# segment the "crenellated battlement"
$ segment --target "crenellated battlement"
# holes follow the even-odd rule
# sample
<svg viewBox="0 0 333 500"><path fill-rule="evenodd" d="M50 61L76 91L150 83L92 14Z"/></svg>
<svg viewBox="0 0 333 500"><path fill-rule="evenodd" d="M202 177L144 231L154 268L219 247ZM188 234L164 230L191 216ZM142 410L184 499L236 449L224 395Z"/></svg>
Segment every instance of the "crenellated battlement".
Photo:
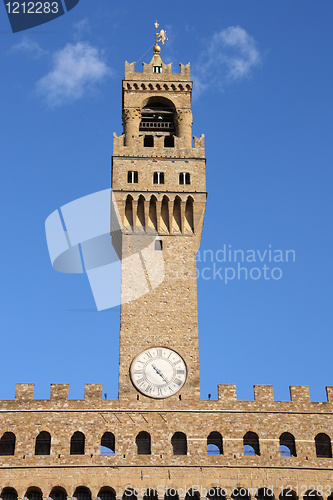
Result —
<svg viewBox="0 0 333 500"><path fill-rule="evenodd" d="M167 64L163 64L163 73L153 73L153 66L152 62L148 64L146 63L142 63L142 71L137 71L135 67L137 62L128 63L130 62L125 61L125 80L145 81L149 80L156 81L160 81L161 78L167 81L190 81L191 77L190 72L190 63L185 64L179 63L180 71L178 72L172 72L172 63Z"/></svg>
<svg viewBox="0 0 333 500"><path fill-rule="evenodd" d="M290 401L278 401L274 399L273 390L273 385L254 385L254 400L237 400L237 394L236 385L228 384L218 384L218 400L201 400L196 404L199 410L201 404L206 408L210 410L217 410L224 404L237 404L240 409L242 405L257 405L259 410L267 404L271 405L273 403L277 409L283 411L283 408L292 409L292 403L298 404L309 405L309 410L312 405L333 404L333 386L326 386L327 401L319 402L310 400L309 386L290 386ZM103 388L102 384L85 384L84 400L69 399L69 384L51 384L50 395L50 399L39 400L34 398L34 388L35 384L31 383L16 383L15 400L0 400L0 412L4 403L23 403L57 401L67 401L71 402L88 401L99 401L108 406L118 405L118 400L103 399ZM175 402L169 406L174 407L187 407L191 406L192 402L190 398ZM135 406L147 404L149 405L153 402L148 398L142 396L135 404ZM169 405L163 404L164 408ZM161 402L156 401L157 405Z"/></svg>
<svg viewBox="0 0 333 500"><path fill-rule="evenodd" d="M202 134L200 138L193 136L193 141L194 143L192 147L188 147L188 142L186 138L174 136L174 146L170 147L165 147L165 141L164 137L154 137L153 147L148 147L144 145L144 135L134 136L130 145L125 145L125 134L118 136L115 132L113 135L113 156L132 157L135 153L135 157L164 158L196 158L205 159L205 138Z"/></svg>

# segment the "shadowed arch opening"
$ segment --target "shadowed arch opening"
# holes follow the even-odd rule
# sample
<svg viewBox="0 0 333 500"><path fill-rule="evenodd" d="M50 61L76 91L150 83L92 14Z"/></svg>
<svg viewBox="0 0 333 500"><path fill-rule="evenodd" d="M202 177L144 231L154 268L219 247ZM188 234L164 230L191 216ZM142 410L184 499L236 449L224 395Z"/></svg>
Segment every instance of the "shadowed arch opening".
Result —
<svg viewBox="0 0 333 500"><path fill-rule="evenodd" d="M208 490L207 497L210 500L225 500L226 498L226 490L222 488L218 487L212 487Z"/></svg>
<svg viewBox="0 0 333 500"><path fill-rule="evenodd" d="M54 487L51 491L49 498L53 500L67 500L67 493L65 489L61 487Z"/></svg>
<svg viewBox="0 0 333 500"><path fill-rule="evenodd" d="M245 456L253 456L260 455L259 438L257 434L253 432L247 432L243 438L244 457Z"/></svg>
<svg viewBox="0 0 333 500"><path fill-rule="evenodd" d="M157 200L155 196L153 195L150 200L149 207L149 211L148 224L149 228L153 230L155 232L157 232L157 203L156 205Z"/></svg>
<svg viewBox="0 0 333 500"><path fill-rule="evenodd" d="M70 454L73 455L83 455L85 452L85 437L83 433L79 431L77 431L72 435L70 445Z"/></svg>
<svg viewBox="0 0 333 500"><path fill-rule="evenodd" d="M181 232L182 227L181 222L181 200L179 196L176 196L174 201L173 212L173 231L176 232Z"/></svg>
<svg viewBox="0 0 333 500"><path fill-rule="evenodd" d="M189 196L186 202L185 215L185 226L187 231L193 232L194 230L194 224L193 205L193 198Z"/></svg>
<svg viewBox="0 0 333 500"><path fill-rule="evenodd" d="M158 96L153 96L148 99L141 111L141 120L139 130L142 133L146 133L163 136L171 136L175 134L175 107L172 101L166 98Z"/></svg>
<svg viewBox="0 0 333 500"><path fill-rule="evenodd" d="M143 229L145 226L145 218L144 201L144 197L141 195L140 195L138 200L137 211L137 219L139 224Z"/></svg>
<svg viewBox="0 0 333 500"><path fill-rule="evenodd" d="M145 431L141 431L136 437L137 454L142 455L152 454L151 453L151 437L149 433Z"/></svg>
<svg viewBox="0 0 333 500"><path fill-rule="evenodd" d="M99 492L97 496L97 500L116 500L116 493L114 489L110 487L102 487Z"/></svg>
<svg viewBox="0 0 333 500"><path fill-rule="evenodd" d="M171 437L171 442L173 450L173 454L176 455L187 455L187 439L186 435L182 432L177 432Z"/></svg>
<svg viewBox="0 0 333 500"><path fill-rule="evenodd" d="M315 441L316 455L319 458L332 458L332 446L330 437L326 434L324 433L320 433L315 437Z"/></svg>
<svg viewBox="0 0 333 500"><path fill-rule="evenodd" d="M207 455L219 455L223 454L223 443L222 436L219 432L213 431L215 432L211 432L207 438Z"/></svg>
<svg viewBox="0 0 333 500"><path fill-rule="evenodd" d="M296 445L294 436L290 433L286 432L280 435L280 451L281 457L290 457L294 456L295 457L297 456L296 451Z"/></svg>
<svg viewBox="0 0 333 500"><path fill-rule="evenodd" d="M271 488L267 488L263 487L265 488L260 488L255 496L257 500L274 500L274 496L273 492Z"/></svg>
<svg viewBox="0 0 333 500"><path fill-rule="evenodd" d="M18 495L17 491L13 488L9 487L5 487L2 491L0 497L3 500L16 500L18 499Z"/></svg>
<svg viewBox="0 0 333 500"><path fill-rule="evenodd" d="M143 497L143 500L158 500L158 496L157 493L154 489L150 488L148 488L145 493Z"/></svg>
<svg viewBox="0 0 333 500"><path fill-rule="evenodd" d="M133 199L131 195L128 195L126 199L125 210L125 226L129 227L133 227Z"/></svg>
<svg viewBox="0 0 333 500"><path fill-rule="evenodd" d="M250 500L250 496L247 489L243 487L238 487L233 490L231 497L234 500Z"/></svg>
<svg viewBox="0 0 333 500"><path fill-rule="evenodd" d="M50 455L51 447L51 437L50 433L46 431L42 431L36 438L35 447L35 455Z"/></svg>
<svg viewBox="0 0 333 500"><path fill-rule="evenodd" d="M167 490L164 496L164 500L179 500L179 496L177 490L175 488L171 488Z"/></svg>
<svg viewBox="0 0 333 500"><path fill-rule="evenodd" d="M153 135L145 135L144 138L144 147L154 147L154 139Z"/></svg>
<svg viewBox="0 0 333 500"><path fill-rule="evenodd" d="M100 454L103 455L114 455L115 453L115 437L113 433L109 432L105 432L102 437L101 440L101 445Z"/></svg>
<svg viewBox="0 0 333 500"><path fill-rule="evenodd" d="M189 489L186 494L185 499L188 500L200 500L200 494L197 490L191 489Z"/></svg>
<svg viewBox="0 0 333 500"><path fill-rule="evenodd" d="M30 487L26 492L24 498L28 500L43 500L43 494L40 488L36 487Z"/></svg>
<svg viewBox="0 0 333 500"><path fill-rule="evenodd" d="M169 232L169 200L165 195L162 200L161 209L161 230L165 232Z"/></svg>
<svg viewBox="0 0 333 500"><path fill-rule="evenodd" d="M303 500L323 500L321 495L315 490L313 489L309 489L305 494L303 497Z"/></svg>
<svg viewBox="0 0 333 500"><path fill-rule="evenodd" d="M122 497L122 500L137 500L137 494L135 490L131 488L126 488Z"/></svg>
<svg viewBox="0 0 333 500"><path fill-rule="evenodd" d="M279 500L298 500L298 497L295 491L289 488L288 489L284 489L279 496Z"/></svg>
<svg viewBox="0 0 333 500"><path fill-rule="evenodd" d="M167 147L170 148L170 147L173 148L174 146L174 136L172 135L166 135L164 139L164 147L167 148Z"/></svg>
<svg viewBox="0 0 333 500"><path fill-rule="evenodd" d="M2 436L0 440L0 455L3 456L14 455L15 451L15 447L16 439L15 434L11 432L5 432Z"/></svg>
<svg viewBox="0 0 333 500"><path fill-rule="evenodd" d="M91 500L91 493L90 489L86 487L80 486L81 487L77 487L74 493L73 498L73 499L80 500Z"/></svg>

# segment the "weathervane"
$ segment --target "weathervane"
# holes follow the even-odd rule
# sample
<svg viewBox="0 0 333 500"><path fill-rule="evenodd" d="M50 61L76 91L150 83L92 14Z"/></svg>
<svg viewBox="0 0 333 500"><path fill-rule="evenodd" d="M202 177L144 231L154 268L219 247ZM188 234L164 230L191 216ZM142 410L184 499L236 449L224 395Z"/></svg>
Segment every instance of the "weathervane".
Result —
<svg viewBox="0 0 333 500"><path fill-rule="evenodd" d="M169 39L166 36L166 31L162 29L158 33L157 30L159 26L158 22L156 20L155 24L156 32L156 43L155 47L159 47L158 44L158 42L161 42L163 45L165 41Z"/></svg>

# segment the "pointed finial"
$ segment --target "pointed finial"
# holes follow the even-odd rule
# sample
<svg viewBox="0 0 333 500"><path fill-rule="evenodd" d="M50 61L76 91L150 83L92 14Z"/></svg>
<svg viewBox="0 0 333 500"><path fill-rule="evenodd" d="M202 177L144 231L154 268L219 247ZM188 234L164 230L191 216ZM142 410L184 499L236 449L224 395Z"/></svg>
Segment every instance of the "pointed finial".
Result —
<svg viewBox="0 0 333 500"><path fill-rule="evenodd" d="M159 25L157 21L155 22L156 36L156 43L154 47L154 52L160 52L161 49L159 45L158 46L158 42L160 42L163 44L168 39L166 36L166 31L162 29L161 28L160 32L157 32Z"/></svg>

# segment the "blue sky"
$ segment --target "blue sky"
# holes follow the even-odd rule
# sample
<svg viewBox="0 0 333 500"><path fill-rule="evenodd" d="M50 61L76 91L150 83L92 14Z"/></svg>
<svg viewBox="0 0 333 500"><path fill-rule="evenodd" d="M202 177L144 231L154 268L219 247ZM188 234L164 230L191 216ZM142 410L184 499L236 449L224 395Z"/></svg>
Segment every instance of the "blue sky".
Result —
<svg viewBox="0 0 333 500"><path fill-rule="evenodd" d="M289 399L289 385L309 385L312 400L326 400L325 385L333 385L332 342L332 83L332 1L284 0L277 2L237 0L162 2L80 0L79 5L60 19L25 32L12 34L3 6L1 12L1 305L1 354L0 399L13 398L16 382L35 382L35 397L48 398L51 382L70 383L70 398L83 397L84 383L102 383L109 398L117 398L119 327L119 307L97 313L86 276L56 273L51 267L43 228L47 216L65 203L109 187L113 132L121 133L121 83L125 61L151 61L155 18L167 30L168 40L161 51L165 62L190 63L196 91L193 99L194 135L206 135L208 201L200 257L214 255L214 262L198 262L199 336L202 398L216 394L217 383L237 383L238 399L253 399L253 384L273 384L275 399ZM237 263L217 262L223 248L247 250L295 250L295 261L264 264L281 269L281 279L233 279L226 284L212 268L237 267ZM262 268L263 263L246 263L249 273L252 267Z"/></svg>

